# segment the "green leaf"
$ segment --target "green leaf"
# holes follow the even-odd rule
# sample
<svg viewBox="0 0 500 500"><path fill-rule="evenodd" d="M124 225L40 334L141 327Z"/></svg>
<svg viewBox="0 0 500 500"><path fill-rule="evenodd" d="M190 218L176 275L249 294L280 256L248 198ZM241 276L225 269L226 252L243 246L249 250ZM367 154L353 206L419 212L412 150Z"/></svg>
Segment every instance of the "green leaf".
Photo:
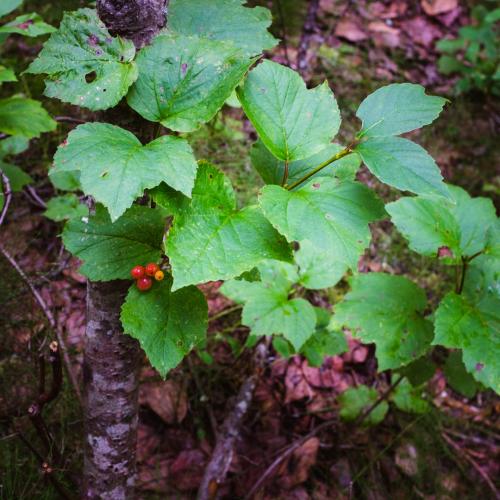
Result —
<svg viewBox="0 0 500 500"><path fill-rule="evenodd" d="M80 174L76 171L73 172L59 171L53 168L50 168L48 173L50 181L55 188L64 191L77 191L81 189L79 180Z"/></svg>
<svg viewBox="0 0 500 500"><path fill-rule="evenodd" d="M29 141L26 137L20 136L10 136L0 141L0 158L10 155L17 155L27 150L29 146Z"/></svg>
<svg viewBox="0 0 500 500"><path fill-rule="evenodd" d="M338 131L341 122L339 109L327 82L313 89L308 89L299 74L292 70L273 62L265 60L250 72L243 86L236 90L245 113L256 129L263 143L277 159L290 162L310 157L327 147Z"/></svg>
<svg viewBox="0 0 500 500"><path fill-rule="evenodd" d="M264 145L260 138L253 146L250 153L252 163L266 184L274 184L281 185L284 176L285 162L276 158ZM345 148L337 144L330 144L320 152L306 159L290 162L288 166L289 170L288 181L287 183L290 184L300 179L314 168L333 157ZM354 180L361 163L360 157L356 154L350 154L341 159L334 162L312 177L313 178L320 176L333 176L343 180Z"/></svg>
<svg viewBox="0 0 500 500"><path fill-rule="evenodd" d="M172 280L169 275L164 281L154 283L152 288L147 292L140 292L134 284L130 289L125 302L122 307L121 318L124 332L137 339L146 353L151 364L163 378L171 370L177 366L190 351L204 340L207 331L208 315L208 309L206 299L200 290L193 286L181 289L175 292L171 292Z"/></svg>
<svg viewBox="0 0 500 500"><path fill-rule="evenodd" d="M111 37L105 26L99 19L95 11L90 9L81 9L64 15L59 30L53 34L45 44L37 59L31 64L26 72L36 74L47 74L45 93L48 97L54 97L66 102L93 110L107 109L116 105L127 93L129 88L139 75L134 61L135 47L131 41Z"/></svg>
<svg viewBox="0 0 500 500"><path fill-rule="evenodd" d="M361 386L349 388L339 396L338 400L341 407L340 414L341 418L347 421L353 421L365 411L367 411L378 399L378 394L376 390L365 385L359 385ZM383 401L367 416L362 425L375 425L383 421L388 411L389 407L387 402Z"/></svg>
<svg viewBox="0 0 500 500"><path fill-rule="evenodd" d="M295 354L295 351L292 345L284 338L280 336L273 336L272 343L273 347L280 356L284 358L289 358Z"/></svg>
<svg viewBox="0 0 500 500"><path fill-rule="evenodd" d="M432 157L419 145L403 138L395 137L386 137L384 138L374 138L360 144L356 147L356 151L369 169L380 181L404 191L409 191L419 194L435 194L450 197L439 168Z"/></svg>
<svg viewBox="0 0 500 500"><path fill-rule="evenodd" d="M0 17L4 16L4 15L8 14L20 6L23 2L23 0L2 0L1 4L0 5Z"/></svg>
<svg viewBox="0 0 500 500"><path fill-rule="evenodd" d="M12 192L18 192L22 190L25 185L29 184L34 181L31 176L25 173L22 169L17 166L12 164L6 163L0 160L0 170L6 175L9 180L10 185Z"/></svg>
<svg viewBox="0 0 500 500"><path fill-rule="evenodd" d="M58 31L54 27L44 22L40 15L34 13L19 16L12 21L4 25L0 26L0 35L14 33L30 37L36 37Z"/></svg>
<svg viewBox="0 0 500 500"><path fill-rule="evenodd" d="M438 117L447 101L446 99L440 97L426 95L424 87L414 84L404 83L402 84L392 84L379 89L367 97L361 104L356 115L363 123L362 131L358 135L368 137L383 137L402 134L422 127L431 123Z"/></svg>
<svg viewBox="0 0 500 500"><path fill-rule="evenodd" d="M202 124L212 119L239 83L253 62L231 44L191 37L164 35L156 37L150 45L141 50L137 58L139 77L128 95L128 104L136 111L148 120L158 122L173 130L183 132L193 132Z"/></svg>
<svg viewBox="0 0 500 500"><path fill-rule="evenodd" d="M461 258L471 256L485 248L489 229L497 220L495 209L491 200L484 198L472 198L462 189L455 186L447 186L451 196L451 201L442 198L433 196L405 197L386 205L386 209L391 216L392 221L409 242L410 248L423 255L437 257L440 249L448 249L451 253L451 263L461 262Z"/></svg>
<svg viewBox="0 0 500 500"><path fill-rule="evenodd" d="M222 293L235 300L244 302L242 318L242 323L250 328L252 335L258 336L265 335L283 335L293 346L297 352L314 332L316 323L316 314L312 305L304 299L288 299L293 282L289 279L287 267L280 264L264 263L259 268L262 278L261 282L248 282L244 280L234 280L224 285L221 289Z"/></svg>
<svg viewBox="0 0 500 500"><path fill-rule="evenodd" d="M223 174L211 165L204 163L198 168L198 176L193 191L191 204L176 217L167 242L167 251L172 267L174 279L174 290L190 284L197 284L209 281L232 278L250 270L265 259L291 260L290 250L285 240L275 231L256 206L250 206L237 211L235 196L232 188Z"/></svg>
<svg viewBox="0 0 500 500"><path fill-rule="evenodd" d="M84 217L88 217L89 211L87 206L81 203L77 196L73 194L66 194L66 195L54 197L47 202L47 208L44 213L45 217L57 222L58 222L70 219L81 219Z"/></svg>
<svg viewBox="0 0 500 500"><path fill-rule="evenodd" d="M204 0L171 0L169 6L168 29L176 33L189 36L193 35L212 40L231 42L248 56L258 55L264 50L271 49L277 44L277 40L266 30L273 21L269 10L262 7L249 8L241 6L246 0L212 0L208 3Z"/></svg>
<svg viewBox="0 0 500 500"><path fill-rule="evenodd" d="M342 354L348 350L348 346L347 341L343 332L338 330L330 330L329 325L331 314L324 309L316 307L315 309L317 318L316 328L314 333L302 347L301 352L307 359L310 366L319 367L322 365L326 357Z"/></svg>
<svg viewBox="0 0 500 500"><path fill-rule="evenodd" d="M12 97L4 99L0 99L0 132L12 135L19 135L28 138L39 137L41 133L48 132L55 130L57 123L53 120L42 106L40 102L34 100L17 97Z"/></svg>
<svg viewBox="0 0 500 500"><path fill-rule="evenodd" d="M401 372L410 382L414 386L418 386L423 384L429 380L433 377L436 371L436 366L434 362L429 358L424 356L409 364L404 367Z"/></svg>
<svg viewBox="0 0 500 500"><path fill-rule="evenodd" d="M359 256L369 244L371 235L368 223L383 217L385 213L381 202L369 188L357 182L340 182L335 178L318 177L308 183L298 191L288 191L280 187L271 185L263 187L259 200L262 210L268 219L289 242L308 240L319 250L330 253L338 264L343 264L357 270Z"/></svg>
<svg viewBox="0 0 500 500"><path fill-rule="evenodd" d="M165 221L161 210L153 209L142 206L133 206L116 222L112 223L107 212L103 207L98 205L96 209L96 213L87 220L71 220L67 223L63 232L63 241L66 248L84 262L80 269L81 273L94 281L109 281L117 279L129 279L131 269L138 264L144 265L149 262L157 262L160 257Z"/></svg>
<svg viewBox="0 0 500 500"><path fill-rule="evenodd" d="M433 337L432 324L422 316L427 306L427 300L423 290L406 278L382 273L369 273L352 277L352 290L345 297L344 301L335 306L334 324L351 329L354 336L359 338L365 343L375 343L379 370L395 369L414 361L426 352Z"/></svg>
<svg viewBox="0 0 500 500"><path fill-rule="evenodd" d="M427 413L430 409L430 405L421 395L423 391L421 387L413 387L411 383L405 378L397 386L391 396L391 399L398 409L405 412L419 414Z"/></svg>
<svg viewBox="0 0 500 500"><path fill-rule="evenodd" d="M4 82L13 82L17 81L17 78L13 70L4 66L0 65L0 85Z"/></svg>
<svg viewBox="0 0 500 500"><path fill-rule="evenodd" d="M453 54L465 46L465 40L461 38L459 39L442 39L436 43L436 49L443 53Z"/></svg>
<svg viewBox="0 0 500 500"><path fill-rule="evenodd" d="M500 351L500 298L493 293L488 293L475 301L462 295L458 295L452 292L445 296L435 314L435 335L434 343L450 348L457 348L462 349L463 361L468 372L472 374L475 379L500 394L500 363L498 355Z"/></svg>
<svg viewBox="0 0 500 500"><path fill-rule="evenodd" d="M132 133L119 127L103 123L87 123L77 127L68 136L67 140L58 149L54 159L54 172L80 172L80 181L83 191L105 205L109 210L112 220L118 219L137 197L142 196L145 189L153 188L163 182L188 196L191 192L196 174L197 165L189 144L183 139L172 136L163 136L144 146Z"/></svg>
<svg viewBox="0 0 500 500"><path fill-rule="evenodd" d="M319 290L335 286L340 281L347 270L346 264L332 260L331 252L318 250L309 240L300 241L300 248L295 254L295 260L299 268L299 274L300 278L299 283L308 289L315 290Z"/></svg>
<svg viewBox="0 0 500 500"><path fill-rule="evenodd" d="M462 62L458 60L454 57L444 55L439 58L438 63L438 68L440 72L445 75L449 75L460 71L466 67Z"/></svg>
<svg viewBox="0 0 500 500"><path fill-rule="evenodd" d="M466 370L462 360L462 353L459 351L453 351L448 357L443 371L449 385L455 390L469 399L473 398L476 394L478 389L478 385L472 376Z"/></svg>
<svg viewBox="0 0 500 500"><path fill-rule="evenodd" d="M178 215L180 214L189 207L191 201L188 197L177 191L171 188L166 183L161 183L159 186L147 192L152 200L159 206L166 210L169 215Z"/></svg>

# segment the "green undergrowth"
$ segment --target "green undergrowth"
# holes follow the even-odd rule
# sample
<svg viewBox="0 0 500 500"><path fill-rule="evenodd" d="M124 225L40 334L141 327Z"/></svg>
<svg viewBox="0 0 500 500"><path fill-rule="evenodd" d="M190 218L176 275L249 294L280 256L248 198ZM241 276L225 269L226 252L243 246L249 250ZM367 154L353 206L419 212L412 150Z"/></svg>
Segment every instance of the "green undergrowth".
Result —
<svg viewBox="0 0 500 500"><path fill-rule="evenodd" d="M347 443L342 439L342 449L334 444L332 450L325 446L318 456L318 464L314 469L309 482L313 493L316 480L332 485L347 497L360 499L379 498L409 499L414 498L488 498L490 492L482 481L473 479L469 465L450 446L445 439L450 437L456 442L460 441L450 433L457 431L464 436L469 435L483 435L487 437L487 430L478 425L451 418L434 408L425 415L412 415L394 411L388 421L369 432L364 438L354 430ZM342 483L342 477L347 484L349 479L353 482L352 487ZM332 475L332 462L336 474Z"/></svg>

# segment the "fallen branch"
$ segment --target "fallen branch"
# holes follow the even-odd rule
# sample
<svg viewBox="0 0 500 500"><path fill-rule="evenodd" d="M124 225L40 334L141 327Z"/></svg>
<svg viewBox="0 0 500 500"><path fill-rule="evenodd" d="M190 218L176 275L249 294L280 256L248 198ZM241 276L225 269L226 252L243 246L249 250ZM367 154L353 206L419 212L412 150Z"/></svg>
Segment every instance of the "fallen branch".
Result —
<svg viewBox="0 0 500 500"><path fill-rule="evenodd" d="M211 459L205 470L205 472L198 491L197 500L213 500L217 498L220 487L224 482L231 464L234 452L234 446L237 439L240 435L242 423L247 413L252 401L255 388L266 359L268 351L268 344L264 342L258 345L254 356L256 368L255 373L250 376L243 384L240 389L232 409L225 419L220 432L218 433L217 440Z"/></svg>

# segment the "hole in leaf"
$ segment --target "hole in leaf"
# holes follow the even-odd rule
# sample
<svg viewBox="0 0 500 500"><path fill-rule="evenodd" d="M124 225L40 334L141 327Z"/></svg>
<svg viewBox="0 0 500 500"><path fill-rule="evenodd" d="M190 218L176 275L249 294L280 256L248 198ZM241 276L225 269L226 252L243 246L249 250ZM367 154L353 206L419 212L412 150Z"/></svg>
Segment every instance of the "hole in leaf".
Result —
<svg viewBox="0 0 500 500"><path fill-rule="evenodd" d="M90 84L91 83L95 81L97 77L97 73L94 71L91 72L86 74L85 77L86 82Z"/></svg>

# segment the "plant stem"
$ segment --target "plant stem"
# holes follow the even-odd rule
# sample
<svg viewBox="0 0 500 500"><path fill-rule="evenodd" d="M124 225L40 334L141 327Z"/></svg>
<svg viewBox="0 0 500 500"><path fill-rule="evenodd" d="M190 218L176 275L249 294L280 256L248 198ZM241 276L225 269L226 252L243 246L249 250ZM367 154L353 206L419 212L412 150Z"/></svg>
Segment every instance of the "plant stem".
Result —
<svg viewBox="0 0 500 500"><path fill-rule="evenodd" d="M288 179L289 173L289 162L287 161L285 161L283 178L282 181L281 186L285 186Z"/></svg>
<svg viewBox="0 0 500 500"><path fill-rule="evenodd" d="M460 280L461 281L457 282L456 293L460 295L462 293L465 281L465 278L468 266L468 260L462 257L462 264L460 276Z"/></svg>
<svg viewBox="0 0 500 500"><path fill-rule="evenodd" d="M215 321L232 313L241 309L242 309L242 305L236 305L229 308L223 310L218 313L217 313L209 318L209 322L211 322Z"/></svg>
<svg viewBox="0 0 500 500"><path fill-rule="evenodd" d="M300 179L288 186L285 186L287 190L291 190L302 184L310 178L334 162L339 160L353 152L352 147L353 146L349 146L344 149L329 159L319 165L304 176Z"/></svg>

